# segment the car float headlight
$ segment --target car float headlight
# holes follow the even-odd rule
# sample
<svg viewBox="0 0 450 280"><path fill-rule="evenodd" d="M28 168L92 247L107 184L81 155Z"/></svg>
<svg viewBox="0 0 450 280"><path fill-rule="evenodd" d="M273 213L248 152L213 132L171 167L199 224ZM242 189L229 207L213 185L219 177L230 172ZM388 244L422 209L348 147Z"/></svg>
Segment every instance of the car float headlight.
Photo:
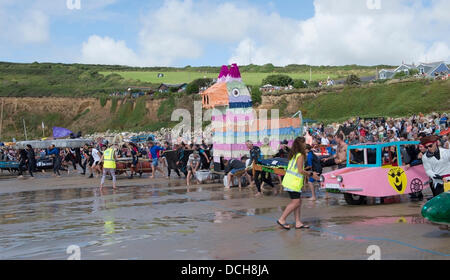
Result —
<svg viewBox="0 0 450 280"><path fill-rule="evenodd" d="M340 183L344 182L343 181L343 177L341 176L337 176L337 181Z"/></svg>
<svg viewBox="0 0 450 280"><path fill-rule="evenodd" d="M322 174L320 177L320 182L322 182L322 184L325 180L325 178Z"/></svg>

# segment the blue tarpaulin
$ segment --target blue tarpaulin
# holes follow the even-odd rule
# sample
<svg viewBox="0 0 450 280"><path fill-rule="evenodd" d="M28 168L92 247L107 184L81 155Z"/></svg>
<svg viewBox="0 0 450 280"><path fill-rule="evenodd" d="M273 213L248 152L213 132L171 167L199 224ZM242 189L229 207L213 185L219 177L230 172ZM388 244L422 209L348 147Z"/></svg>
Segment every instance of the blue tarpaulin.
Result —
<svg viewBox="0 0 450 280"><path fill-rule="evenodd" d="M62 138L70 136L73 132L65 128L57 127L53 127L53 138L57 139L58 138Z"/></svg>

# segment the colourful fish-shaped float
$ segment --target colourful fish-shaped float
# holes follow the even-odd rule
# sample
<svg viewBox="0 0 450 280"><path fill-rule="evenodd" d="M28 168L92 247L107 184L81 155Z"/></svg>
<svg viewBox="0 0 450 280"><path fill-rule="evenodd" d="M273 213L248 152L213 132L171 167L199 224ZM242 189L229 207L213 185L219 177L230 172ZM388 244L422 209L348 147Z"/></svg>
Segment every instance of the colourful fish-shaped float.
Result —
<svg viewBox="0 0 450 280"><path fill-rule="evenodd" d="M253 109L251 93L249 89L242 80L238 66L234 63L230 67L223 65L217 82L211 87L202 93L202 104L204 109L212 109L213 147L214 162L220 162L220 158L231 159L240 159L242 156L250 154L245 144L249 139L255 146L270 146L270 151L276 151L282 141L287 140L291 145L295 138L302 135L302 125L301 114L295 118L273 118L269 119L263 114Z"/></svg>

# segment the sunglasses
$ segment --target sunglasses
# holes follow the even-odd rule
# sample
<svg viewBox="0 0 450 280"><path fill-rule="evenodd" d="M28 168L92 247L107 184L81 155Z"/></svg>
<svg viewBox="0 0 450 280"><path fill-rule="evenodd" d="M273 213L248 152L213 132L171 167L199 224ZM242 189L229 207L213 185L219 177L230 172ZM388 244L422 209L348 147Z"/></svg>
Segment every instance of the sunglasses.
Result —
<svg viewBox="0 0 450 280"><path fill-rule="evenodd" d="M432 147L433 147L434 144L429 144L431 145L426 145L425 148L428 149Z"/></svg>

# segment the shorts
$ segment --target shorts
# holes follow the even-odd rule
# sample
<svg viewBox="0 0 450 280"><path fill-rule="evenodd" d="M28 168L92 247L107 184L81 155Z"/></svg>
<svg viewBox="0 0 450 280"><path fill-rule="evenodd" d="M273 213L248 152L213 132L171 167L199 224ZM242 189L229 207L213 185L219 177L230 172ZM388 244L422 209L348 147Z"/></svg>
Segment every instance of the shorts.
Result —
<svg viewBox="0 0 450 280"><path fill-rule="evenodd" d="M311 177L309 177L309 182L313 183L316 182L321 182L319 181L318 181ZM319 178L322 174L323 173L319 173ZM315 170L314 172L316 172Z"/></svg>
<svg viewBox="0 0 450 280"><path fill-rule="evenodd" d="M152 166L157 167L158 167L158 160L152 160Z"/></svg>
<svg viewBox="0 0 450 280"><path fill-rule="evenodd" d="M93 165L91 166L97 166L99 163L99 161L94 161Z"/></svg>
<svg viewBox="0 0 450 280"><path fill-rule="evenodd" d="M330 158L332 159L328 159L321 163L322 167L329 167L334 166L336 165L335 160L334 158Z"/></svg>
<svg viewBox="0 0 450 280"><path fill-rule="evenodd" d="M245 168L241 168L237 169L233 169L229 172L233 175L234 175L239 172L245 170Z"/></svg>
<svg viewBox="0 0 450 280"><path fill-rule="evenodd" d="M294 192L288 191L288 192L290 199L300 199L301 197L301 193L299 192Z"/></svg>
<svg viewBox="0 0 450 280"><path fill-rule="evenodd" d="M193 174L194 170L191 166L188 166L187 169L188 172L192 172Z"/></svg>

